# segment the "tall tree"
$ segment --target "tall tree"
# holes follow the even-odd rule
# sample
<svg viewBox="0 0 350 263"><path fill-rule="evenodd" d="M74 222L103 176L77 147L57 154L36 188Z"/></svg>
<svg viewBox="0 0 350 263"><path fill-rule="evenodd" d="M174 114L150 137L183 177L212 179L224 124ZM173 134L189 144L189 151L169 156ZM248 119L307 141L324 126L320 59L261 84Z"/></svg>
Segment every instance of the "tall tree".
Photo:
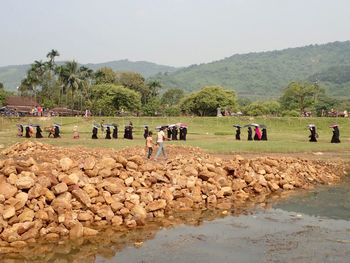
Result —
<svg viewBox="0 0 350 263"><path fill-rule="evenodd" d="M217 112L217 107L226 108L230 110L235 110L237 106L236 97L235 92L227 90L219 86L208 86L203 88L199 91L191 94L184 98L180 106L182 111L202 116L215 116Z"/></svg>
<svg viewBox="0 0 350 263"><path fill-rule="evenodd" d="M180 101L184 96L184 92L182 89L174 88L166 91L162 96L161 101L163 105L166 105L173 106L179 103Z"/></svg>
<svg viewBox="0 0 350 263"><path fill-rule="evenodd" d="M284 91L284 93L280 99L281 104L284 109L293 110L298 109L301 115L304 113L307 108L311 108L317 101L319 95L324 93L324 90L320 88L317 83L303 82L291 82Z"/></svg>
<svg viewBox="0 0 350 263"><path fill-rule="evenodd" d="M54 69L53 68L55 64L55 57L56 57L60 56L59 52L56 50L52 49L46 56L49 60L48 62L50 67L50 69Z"/></svg>

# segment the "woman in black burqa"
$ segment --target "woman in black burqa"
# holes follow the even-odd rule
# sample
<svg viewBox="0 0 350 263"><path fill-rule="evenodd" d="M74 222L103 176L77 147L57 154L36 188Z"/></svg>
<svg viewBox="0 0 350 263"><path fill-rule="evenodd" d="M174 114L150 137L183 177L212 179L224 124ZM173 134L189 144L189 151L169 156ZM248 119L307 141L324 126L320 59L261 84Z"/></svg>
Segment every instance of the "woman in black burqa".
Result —
<svg viewBox="0 0 350 263"><path fill-rule="evenodd" d="M333 134L331 139L331 143L340 143L340 134L339 130L338 125L334 125L330 127L333 128Z"/></svg>
<svg viewBox="0 0 350 263"><path fill-rule="evenodd" d="M318 135L316 131L316 126L312 125L310 126L309 127L310 133L309 138L310 138L309 142L317 142L317 139Z"/></svg>
<svg viewBox="0 0 350 263"><path fill-rule="evenodd" d="M252 135L252 128L250 127L248 127L248 141L252 141L253 140Z"/></svg>

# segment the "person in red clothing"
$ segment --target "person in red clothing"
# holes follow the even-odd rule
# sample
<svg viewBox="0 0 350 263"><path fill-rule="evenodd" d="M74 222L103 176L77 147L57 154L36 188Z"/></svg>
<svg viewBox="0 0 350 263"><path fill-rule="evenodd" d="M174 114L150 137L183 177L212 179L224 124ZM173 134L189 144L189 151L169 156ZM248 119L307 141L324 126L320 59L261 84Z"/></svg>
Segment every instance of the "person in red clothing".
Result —
<svg viewBox="0 0 350 263"><path fill-rule="evenodd" d="M254 140L258 141L261 140L262 134L260 130L259 126L255 126L255 131Z"/></svg>
<svg viewBox="0 0 350 263"><path fill-rule="evenodd" d="M43 109L40 105L38 106L37 107L37 112L39 117L42 117L43 115Z"/></svg>

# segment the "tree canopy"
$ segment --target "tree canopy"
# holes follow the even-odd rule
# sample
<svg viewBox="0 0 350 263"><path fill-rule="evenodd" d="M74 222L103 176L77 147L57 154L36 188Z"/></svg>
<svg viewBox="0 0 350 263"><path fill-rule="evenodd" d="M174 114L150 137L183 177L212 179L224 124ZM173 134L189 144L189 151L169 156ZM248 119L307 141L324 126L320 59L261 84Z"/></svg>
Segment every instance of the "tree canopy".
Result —
<svg viewBox="0 0 350 263"><path fill-rule="evenodd" d="M234 91L225 90L225 89L219 86L208 86L203 88L199 91L191 94L183 99L182 103L181 103L180 107L183 112L194 114L201 116L215 116L217 112L217 108L225 108L229 110L235 110L237 105L236 98Z"/></svg>

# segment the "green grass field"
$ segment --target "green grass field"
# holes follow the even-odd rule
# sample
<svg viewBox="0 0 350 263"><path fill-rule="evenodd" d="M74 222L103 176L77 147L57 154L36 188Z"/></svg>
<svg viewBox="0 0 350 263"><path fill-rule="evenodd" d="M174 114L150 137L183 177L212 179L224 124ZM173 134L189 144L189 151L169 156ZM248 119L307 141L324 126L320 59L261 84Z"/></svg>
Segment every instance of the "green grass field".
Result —
<svg viewBox="0 0 350 263"><path fill-rule="evenodd" d="M155 139L155 127L159 125L183 122L189 125L187 138L187 142L179 141L171 141L167 144L197 146L202 148L211 153L220 153L224 154L237 153L257 153L261 152L268 153L293 153L298 152L302 153L319 152L345 152L350 151L350 119L346 118L264 118L234 117L176 117L172 118L130 117L117 118L113 117L98 117L87 119L76 117L56 117L54 118L0 118L0 145L7 146L26 139L15 136L17 133L16 123L21 123L25 124L30 123L37 124L41 124L42 128L49 126L56 122L62 125L61 130L62 139L47 138L47 133L43 132L44 138L39 140L45 143L62 146L70 146L79 145L87 147L109 147L117 149L124 148L130 146L144 146L143 131L143 125L148 124L154 132ZM242 141L235 141L235 128L231 127L234 123L244 125L252 122L267 125L268 141L247 141L247 128L242 129L241 136ZM106 123L115 123L119 124L119 138L116 140L105 140L99 130L99 140L91 140L92 123L99 123L103 120ZM317 144L308 142L309 131L306 126L311 122L317 125L319 137ZM327 127L334 123L339 123L341 144L331 144L332 129ZM134 126L134 140L122 140L124 127L131 120ZM74 125L78 125L81 139L76 140L72 139L72 132ZM38 140L34 138L30 140Z"/></svg>

